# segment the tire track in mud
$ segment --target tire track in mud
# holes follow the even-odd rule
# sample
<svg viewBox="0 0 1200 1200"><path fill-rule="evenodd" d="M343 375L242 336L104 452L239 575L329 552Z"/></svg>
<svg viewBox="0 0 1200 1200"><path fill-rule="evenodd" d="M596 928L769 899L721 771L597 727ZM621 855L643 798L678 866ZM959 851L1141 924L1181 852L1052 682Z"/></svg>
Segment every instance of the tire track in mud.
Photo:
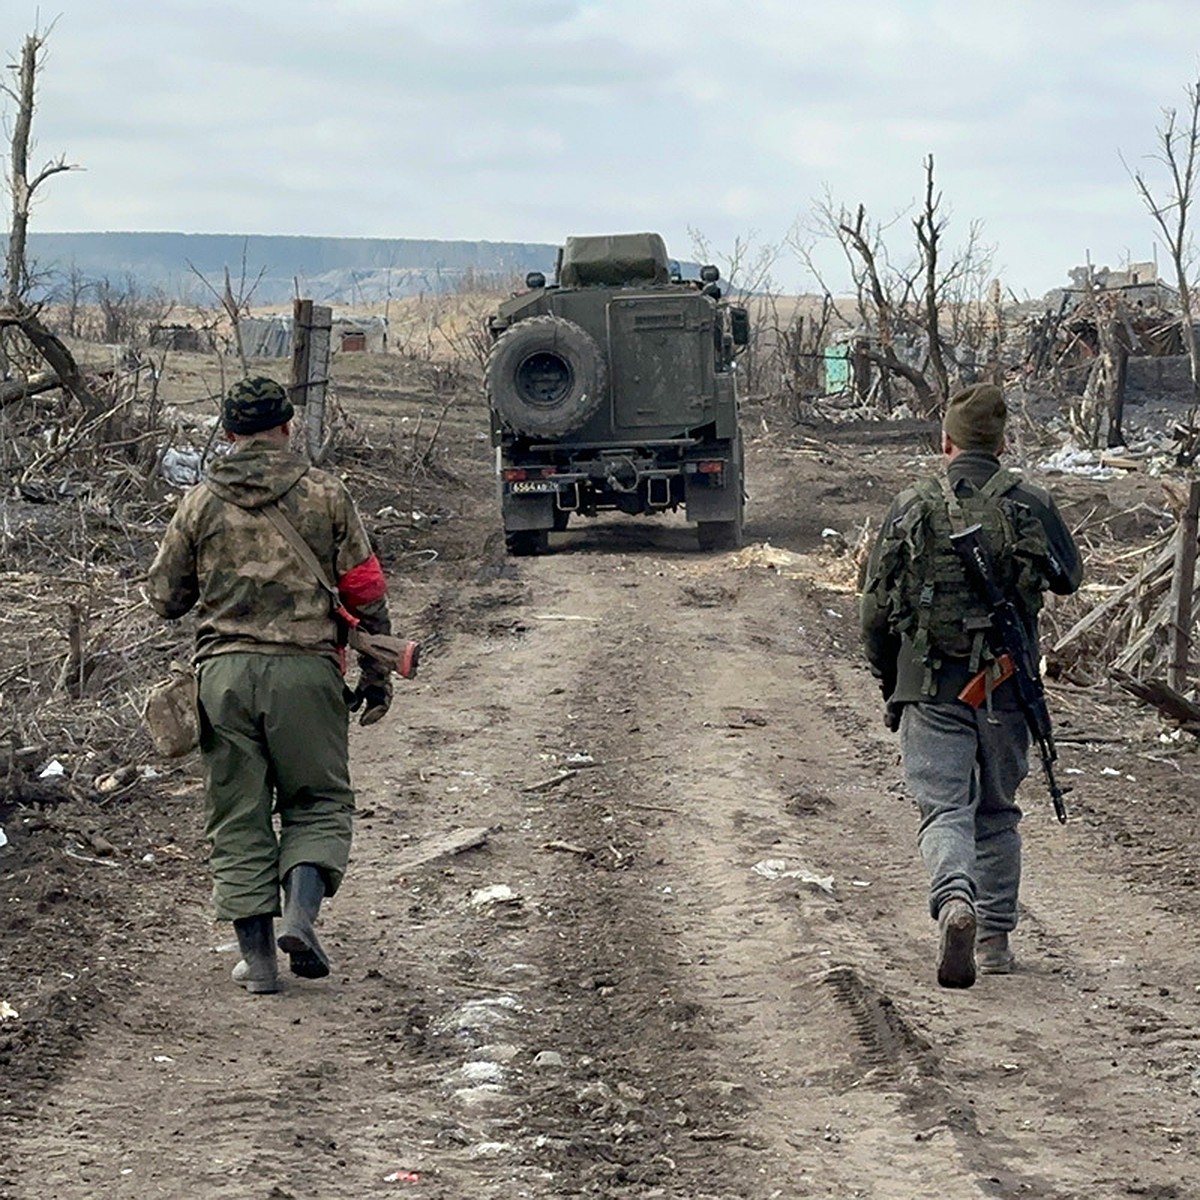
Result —
<svg viewBox="0 0 1200 1200"><path fill-rule="evenodd" d="M658 618L652 628L624 625L616 643L607 647L609 661L639 661L642 695L674 697L676 722L695 732L665 731L671 752L665 761L652 759L648 743L663 732L643 709L623 748L654 765L620 794L632 806L669 808L694 795L700 830L680 829L672 814L661 818L661 843L674 842L677 870L692 856L706 868L708 880L693 875L682 891L691 892L687 934L705 946L681 966L718 964L719 994L677 968L674 986L695 997L712 1032L701 1059L675 1063L678 1072L733 1071L732 1091L754 1097L727 1140L748 1139L757 1147L758 1163L736 1163L752 1184L742 1194L852 1194L876 1174L852 1157L843 1172L836 1160L847 1115L869 1130L876 1154L887 1143L895 1161L904 1161L914 1195L927 1186L974 1191L979 1173L913 1141L922 1131L901 1108L943 1111L968 1136L974 1131L967 1102L952 1097L927 1039L900 1013L890 996L851 965L828 966L830 957L870 960L872 948L820 928L844 920L837 903L799 894L776 896L770 912L746 885L754 853L748 852L733 870L726 852L744 840L760 846L760 854L792 850L782 819L789 792L807 796L810 808L831 806L850 753L836 726L860 731L861 722L841 719L836 678L799 643L788 646L786 631L772 637L759 612L743 623L728 610L722 615L722 636L696 634L674 596L656 595ZM756 731L774 726L802 733L788 714L793 709L837 719L801 789L720 746L720 728ZM900 1109L885 1102L892 1131L883 1130L878 1091L860 1115L844 1099L865 1085L909 1093ZM612 670L599 663L585 689L600 709L623 693L611 691ZM745 665L767 644L774 650L769 671L748 685ZM786 1044L796 1024L820 1031L799 1053ZM775 967L794 980L792 995L771 996ZM807 1137L796 1132L794 1114L807 1110L815 1119ZM711 782L730 778L747 783L742 794ZM595 736L610 754L619 746L598 729ZM775 1058L785 1069L765 1072L756 1064ZM735 1030L756 1026L755 1037L747 1040ZM743 1007L760 1010L748 1021L739 1014ZM741 934L725 927L749 919ZM787 901L798 901L799 915L787 912ZM726 853L724 861L713 861L714 847ZM1038 1180L1039 1194L1056 1194ZM799 942L808 953L787 952ZM709 719L697 720L693 706Z"/></svg>

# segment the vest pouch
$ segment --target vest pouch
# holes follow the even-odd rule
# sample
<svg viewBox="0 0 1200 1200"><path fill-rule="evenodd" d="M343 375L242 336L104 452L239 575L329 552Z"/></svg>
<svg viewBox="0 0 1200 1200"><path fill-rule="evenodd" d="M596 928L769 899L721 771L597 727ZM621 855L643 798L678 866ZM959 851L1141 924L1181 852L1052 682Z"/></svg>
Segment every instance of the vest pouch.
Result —
<svg viewBox="0 0 1200 1200"><path fill-rule="evenodd" d="M176 758L187 754L199 746L198 682L193 667L173 662L168 678L152 687L148 693L143 712L144 723L157 752L165 758Z"/></svg>

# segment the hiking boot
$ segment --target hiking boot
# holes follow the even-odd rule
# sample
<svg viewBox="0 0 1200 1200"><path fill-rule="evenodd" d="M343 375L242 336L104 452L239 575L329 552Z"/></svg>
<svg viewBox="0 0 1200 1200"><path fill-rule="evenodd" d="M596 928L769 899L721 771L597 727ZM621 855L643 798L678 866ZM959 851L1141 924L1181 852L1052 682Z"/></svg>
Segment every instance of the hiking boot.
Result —
<svg viewBox="0 0 1200 1200"><path fill-rule="evenodd" d="M982 974L1012 974L1015 968L1015 957L1008 945L1008 936L1006 932L979 934L976 945L976 960L977 970Z"/></svg>
<svg viewBox="0 0 1200 1200"><path fill-rule="evenodd" d="M937 965L937 979L940 986L947 988L969 988L974 984L976 977L975 951L976 921L972 906L964 899L951 899L941 907L938 918L939 930L939 951Z"/></svg>
<svg viewBox="0 0 1200 1200"><path fill-rule="evenodd" d="M330 963L317 938L314 926L325 891L324 881L319 868L311 864L300 864L290 870L284 880L284 894L285 898L278 944L289 955L291 972L300 977L314 979L326 977L330 972Z"/></svg>
<svg viewBox="0 0 1200 1200"><path fill-rule="evenodd" d="M235 919L233 923L242 958L232 971L233 981L251 993L259 994L274 993L280 991L272 917L267 914L252 917Z"/></svg>

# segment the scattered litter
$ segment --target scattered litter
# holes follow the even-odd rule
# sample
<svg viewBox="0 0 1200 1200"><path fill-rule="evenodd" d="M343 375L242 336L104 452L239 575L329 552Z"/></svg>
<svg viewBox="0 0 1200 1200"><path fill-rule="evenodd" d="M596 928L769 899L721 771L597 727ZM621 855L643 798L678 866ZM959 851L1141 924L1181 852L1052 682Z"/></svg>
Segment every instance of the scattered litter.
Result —
<svg viewBox="0 0 1200 1200"><path fill-rule="evenodd" d="M868 888L872 885L870 881L856 879L851 881L851 886L862 888Z"/></svg>
<svg viewBox="0 0 1200 1200"><path fill-rule="evenodd" d="M1085 773L1084 769L1075 767L1069 767L1064 769L1064 774L1077 775L1081 775Z"/></svg>
<svg viewBox="0 0 1200 1200"><path fill-rule="evenodd" d="M802 556L790 551L774 547L768 541L746 547L732 555L732 566L736 571L756 567L777 571L786 578L799 578L804 560Z"/></svg>
<svg viewBox="0 0 1200 1200"><path fill-rule="evenodd" d="M155 1055L152 1060L156 1063L165 1064L174 1063L175 1059L167 1055Z"/></svg>
<svg viewBox="0 0 1200 1200"><path fill-rule="evenodd" d="M533 614L533 619L549 621L588 622L599 622L601 618L587 615L567 614Z"/></svg>
<svg viewBox="0 0 1200 1200"><path fill-rule="evenodd" d="M1110 767L1102 767L1100 774L1107 776L1118 776L1122 773L1118 770Z"/></svg>
<svg viewBox="0 0 1200 1200"><path fill-rule="evenodd" d="M1100 480L1112 478L1120 473L1117 469L1104 465L1102 452L1095 450L1081 449L1069 444L1063 446L1037 465L1041 471L1052 473L1058 473L1080 475Z"/></svg>
<svg viewBox="0 0 1200 1200"><path fill-rule="evenodd" d="M535 1067L546 1069L557 1069L564 1067L564 1059L560 1053L553 1051L540 1051L534 1058L533 1062Z"/></svg>
<svg viewBox="0 0 1200 1200"><path fill-rule="evenodd" d="M127 765L118 769L112 773L99 776L95 781L93 785L96 791L102 794L109 794L117 791L129 785L139 777L139 771L137 767Z"/></svg>
<svg viewBox="0 0 1200 1200"><path fill-rule="evenodd" d="M161 773L152 766L147 765L140 768L140 776L144 779L155 779L161 777Z"/></svg>
<svg viewBox="0 0 1200 1200"><path fill-rule="evenodd" d="M152 864L157 861L156 856L151 852L147 852L141 857L140 862L147 864Z"/></svg>
<svg viewBox="0 0 1200 1200"><path fill-rule="evenodd" d="M755 864L752 869L757 874L769 880L795 879L804 884L811 885L831 895L834 889L834 876L822 876L801 864L791 864L787 859L765 859Z"/></svg>
<svg viewBox="0 0 1200 1200"><path fill-rule="evenodd" d="M396 1171L384 1176L384 1182L407 1182L416 1183L421 1181L421 1177L419 1173L408 1171Z"/></svg>
<svg viewBox="0 0 1200 1200"><path fill-rule="evenodd" d="M64 855L72 860L93 865L100 865L110 867L116 867L121 864L110 859L99 858L84 854L67 847L63 851Z"/></svg>
<svg viewBox="0 0 1200 1200"><path fill-rule="evenodd" d="M19 1018L19 1012L6 1001L0 1001L0 1021L5 1021Z"/></svg>
<svg viewBox="0 0 1200 1200"><path fill-rule="evenodd" d="M39 773L39 778L43 779L61 777L65 775L65 769L62 763L58 759L54 759L47 763Z"/></svg>
<svg viewBox="0 0 1200 1200"><path fill-rule="evenodd" d="M8 839L4 831L3 827L0 827L0 849L8 845Z"/></svg>
<svg viewBox="0 0 1200 1200"><path fill-rule="evenodd" d="M563 761L566 766L578 768L596 765L596 761L591 754L584 752L578 752L567 755Z"/></svg>
<svg viewBox="0 0 1200 1200"><path fill-rule="evenodd" d="M446 833L423 839L390 865L397 873L402 874L441 858L453 856L486 844L490 831L489 827L459 828Z"/></svg>
<svg viewBox="0 0 1200 1200"><path fill-rule="evenodd" d="M527 786L521 789L523 793L534 793L550 789L573 777L577 772L572 769L564 769L554 776Z"/></svg>
<svg viewBox="0 0 1200 1200"><path fill-rule="evenodd" d="M560 840L555 840L544 843L540 848L544 851L558 851L573 854L585 858L593 858L593 851L586 847Z"/></svg>
<svg viewBox="0 0 1200 1200"><path fill-rule="evenodd" d="M849 545L844 535L838 530L831 528L824 528L821 534L822 540L833 553L839 556L846 554L849 549Z"/></svg>
<svg viewBox="0 0 1200 1200"><path fill-rule="evenodd" d="M522 897L507 884L497 884L478 889L471 894L469 902L472 908L481 909L501 905L516 906L522 904Z"/></svg>
<svg viewBox="0 0 1200 1200"><path fill-rule="evenodd" d="M202 453L197 450L183 450L168 448L163 455L160 466L160 475L175 487L185 487L198 483L202 474Z"/></svg>

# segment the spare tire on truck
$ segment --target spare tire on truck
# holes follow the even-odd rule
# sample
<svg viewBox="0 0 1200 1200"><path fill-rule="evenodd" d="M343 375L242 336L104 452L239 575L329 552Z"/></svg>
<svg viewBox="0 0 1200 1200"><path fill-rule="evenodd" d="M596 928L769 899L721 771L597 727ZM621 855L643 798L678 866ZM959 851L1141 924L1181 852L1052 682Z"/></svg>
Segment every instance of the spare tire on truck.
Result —
<svg viewBox="0 0 1200 1200"><path fill-rule="evenodd" d="M563 318L550 315L527 318L515 323L500 336L490 352L485 370L485 382L490 404L512 430L534 437L557 438L579 429L601 406L608 386L607 364L596 340L580 326Z"/></svg>

